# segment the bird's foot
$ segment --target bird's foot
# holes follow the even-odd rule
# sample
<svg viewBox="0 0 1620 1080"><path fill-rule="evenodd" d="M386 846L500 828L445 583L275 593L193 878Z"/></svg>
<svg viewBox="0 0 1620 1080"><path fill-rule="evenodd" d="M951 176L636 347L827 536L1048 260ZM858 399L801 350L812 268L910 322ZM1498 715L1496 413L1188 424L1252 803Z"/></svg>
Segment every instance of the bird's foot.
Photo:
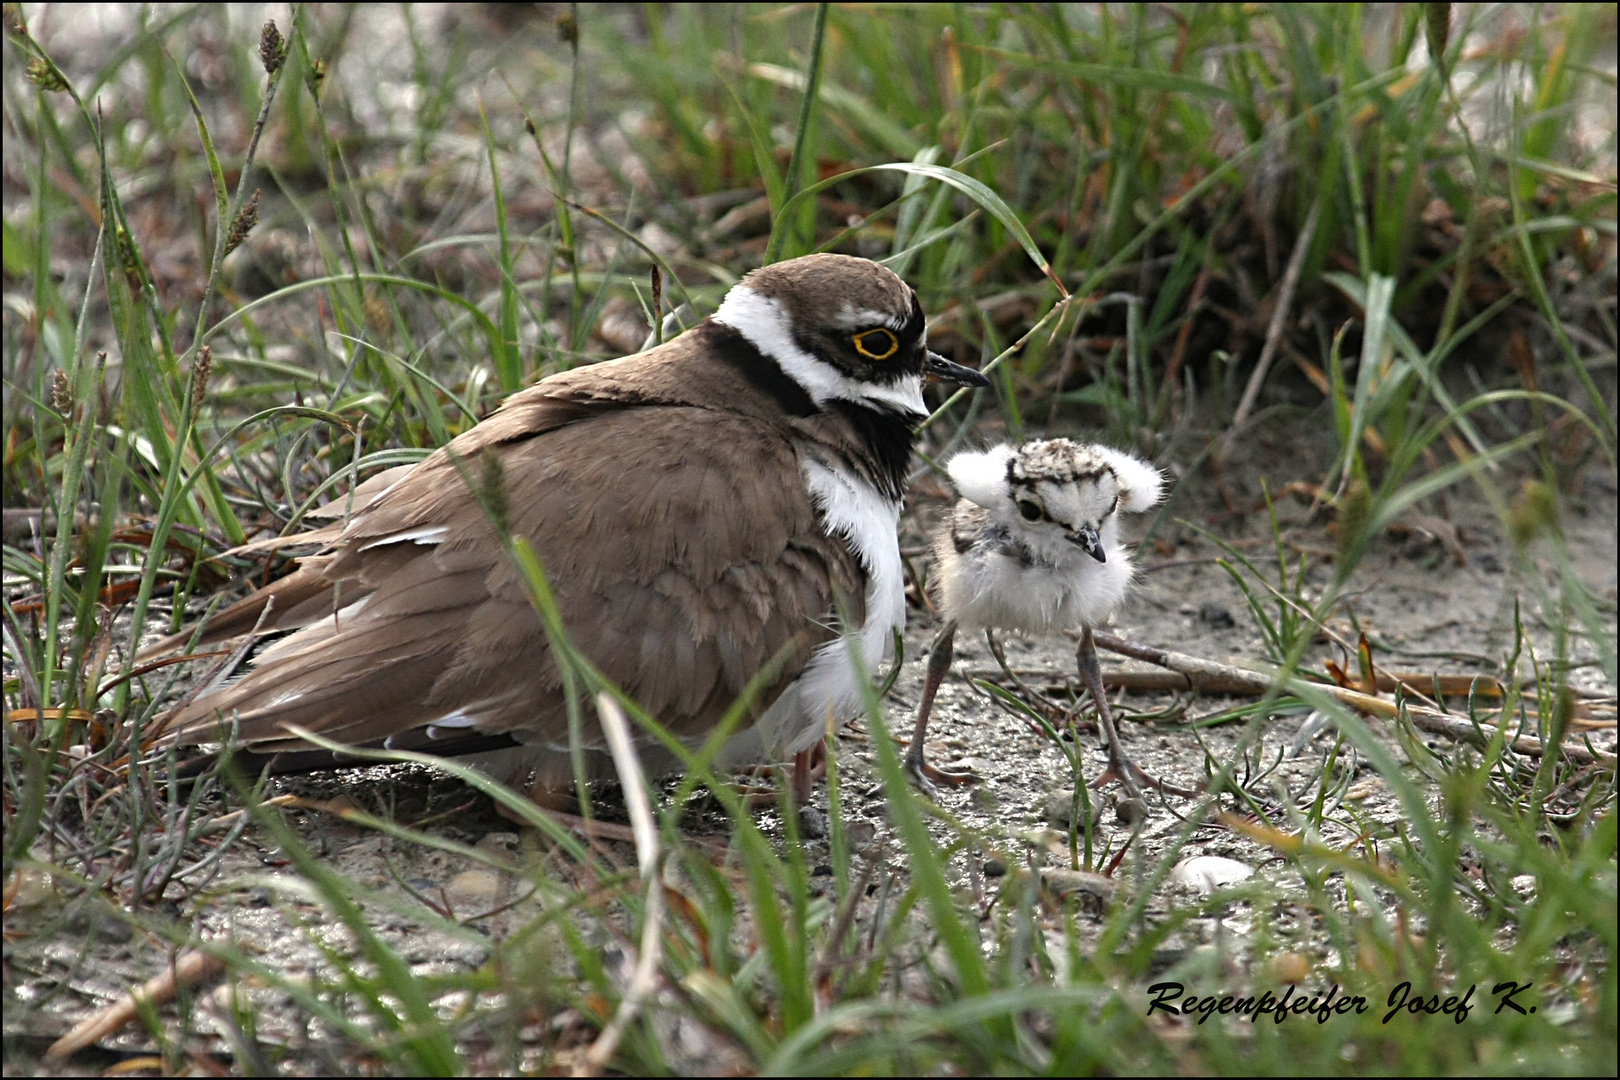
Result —
<svg viewBox="0 0 1620 1080"><path fill-rule="evenodd" d="M795 754L790 765L758 765L747 770L748 774L761 783L737 785L737 790L745 805L755 808L774 806L778 801L777 785L773 782L768 786L762 782L767 778L781 777L783 768L787 768L787 785L792 805L802 807L809 803L815 783L825 775L827 763L826 742L821 740L808 750Z"/></svg>
<svg viewBox="0 0 1620 1080"><path fill-rule="evenodd" d="M1076 655L1079 673L1096 707L1098 726L1105 740L1109 759L1109 768L1090 785L1096 789L1117 781L1130 799L1141 799L1141 784L1159 792L1161 796L1171 794L1186 798L1195 797L1199 792L1166 783L1149 775L1135 764L1124 752L1098 665L1092 627L1084 626Z"/></svg>
<svg viewBox="0 0 1620 1080"><path fill-rule="evenodd" d="M937 799L939 786L954 787L967 786L982 782L982 777L970 769L954 769L942 768L928 763L924 756L921 744L914 742L905 759L905 766L908 774L919 789L932 799Z"/></svg>
<svg viewBox="0 0 1620 1080"><path fill-rule="evenodd" d="M1112 755L1109 767L1088 785L1094 789L1101 789L1117 781L1129 796L1140 797L1140 788L1158 792L1161 796L1172 795L1183 798L1194 798L1202 792L1200 788L1191 789L1168 783L1147 773L1122 754Z"/></svg>

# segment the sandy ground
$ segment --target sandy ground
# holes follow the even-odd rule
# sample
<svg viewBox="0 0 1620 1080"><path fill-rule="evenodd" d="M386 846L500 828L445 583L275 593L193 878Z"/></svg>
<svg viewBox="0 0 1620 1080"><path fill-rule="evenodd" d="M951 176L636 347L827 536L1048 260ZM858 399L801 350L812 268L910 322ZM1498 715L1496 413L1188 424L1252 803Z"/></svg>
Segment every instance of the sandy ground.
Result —
<svg viewBox="0 0 1620 1080"><path fill-rule="evenodd" d="M969 681L1003 676L982 639L963 634L935 709L928 750L935 764L971 768L982 781L939 791L938 805L976 841L950 864L961 897L988 906L1002 874L1058 867L1054 887L1082 894L1081 935L1098 933L1106 906L1146 885L1142 877L1179 840L1198 801L1150 796L1148 818L1111 879L1060 873L1069 860L1066 818L1075 783L1065 755L1048 738ZM1350 641L1365 630L1379 665L1391 670L1487 673L1512 646L1515 596L1538 657L1552 656L1552 637L1538 597L1557 595L1543 558L1520 564L1484 502L1458 489L1445 506L1460 547L1398 530L1378 541L1364 558L1330 627ZM347 878L399 901L370 907L378 933L420 974L475 969L490 956L490 946L538 910L524 875L497 873L466 858L401 841L327 814L300 810L291 817L312 849ZM35 898L7 914L6 1073L41 1072L37 1056L57 1036L169 962L165 938L86 907L64 920L48 883L38 883ZM1299 711L1191 731L1189 723L1242 703L1242 699L1120 692L1115 699L1127 752L1151 774L1190 787L1250 745L1234 773L1284 823L1322 769L1335 732ZM285 973L331 971L325 951L354 952L347 930L331 923L267 834L249 828L200 890L172 888L151 917L211 938L234 937L269 968ZM1167 520L1138 555L1138 587L1111 631L1134 641L1242 665L1266 661L1266 650L1239 587L1214 560L1220 550L1185 525ZM518 867L555 865L545 843L497 815L486 797L430 769L399 766L276 781L271 791L365 809L481 849ZM873 875L858 918L874 919L906 878L906 858L889 826L870 732L861 720L840 733L837 749L857 868ZM1268 935L1298 935L1293 947L1313 964L1333 963L1332 945L1312 932L1303 883L1271 852L1224 825L1208 821L1193 828L1179 858L1218 857L1262 876L1281 899L1266 914ZM1569 547L1612 635L1616 592L1615 489L1611 478L1594 469L1566 529ZM1072 639L1005 637L1007 663L1030 690L1066 708L1076 697ZM1217 918L1192 918L1161 949L1163 967L1193 962L1215 942L1239 964L1251 940L1256 912L1239 902ZM1399 802L1382 776L1346 747L1335 767L1360 825L1393 838L1403 825ZM908 736L938 618L915 604L906 637L906 661L885 704L892 731ZM1264 512L1220 520L1218 533L1276 578L1275 535ZM1334 539L1302 499L1277 502L1289 554L1333 551ZM901 542L924 572L924 532L947 506L942 488L926 478L916 486ZM298 1044L305 1038L281 990L254 989L261 1040ZM831 889L824 785L803 817L805 856L818 886ZM69 1072L152 1048L137 1024L73 1060ZM1184 870L1160 883L1147 908L1150 920L1200 896L1197 874ZM1590 642L1575 636L1570 645L1579 689L1611 695ZM1131 832L1115 815L1113 792L1097 799L1096 849L1117 852ZM469 923L459 931L426 928L410 916L412 892ZM1078 738L1088 779L1107 767L1086 707ZM1406 775L1437 797L1389 729L1371 722ZM725 818L713 812L690 817L690 832L723 843ZM1316 596L1332 575L1330 558L1308 553L1307 588ZM1176 506L1173 516L1197 520L1221 517L1213 498ZM1313 648L1307 664L1355 663L1326 642ZM217 993L195 1015L205 1031L225 1012ZM779 842L784 834L777 811L766 808L757 820ZM1592 747L1613 754L1615 729L1589 731ZM1146 666L1104 654L1104 670L1146 670ZM1249 469L1254 487L1231 491L1238 503L1258 494L1259 469ZM941 820L930 826L943 846L957 834ZM1437 755L1458 752L1446 739L1424 738ZM601 811L609 818L623 811L608 792ZM631 848L614 847L625 866L634 865ZM1303 473L1268 477L1273 489Z"/></svg>
<svg viewBox="0 0 1620 1080"><path fill-rule="evenodd" d="M205 874L171 887L138 929L89 902L62 903L80 890L29 877L6 902L4 1073L74 1075L152 1052L155 1043L137 1023L62 1064L43 1064L39 1057L54 1039L168 965L174 935L235 939L267 969L289 976L333 972L332 957L356 954L349 932L332 922L268 834L250 827ZM1394 670L1492 674L1513 643L1515 602L1538 658L1552 657L1560 614L1540 607L1558 588L1546 544L1521 562L1483 498L1462 486L1422 508L1447 523L1439 542L1410 529L1382 537L1364 557L1330 626L1348 641L1365 629L1380 665ZM929 753L934 763L972 768L981 782L939 792L939 807L976 841L949 865L961 899L988 906L1000 875L1067 865L1067 835L1051 812L1069 801L1075 780L1062 750L969 682L1001 675L982 640L963 635L934 713ZM326 865L389 901L366 904L372 927L419 975L474 970L536 913L526 873L501 874L463 856L401 841L320 811L293 811L288 818ZM1285 823L1289 806L1318 776L1335 737L1331 726L1314 730L1303 711L1193 730L1190 725L1248 699L1122 692L1117 699L1127 751L1151 773L1190 787L1249 747L1234 773ZM1169 519L1139 554L1138 588L1111 630L1133 641L1238 664L1263 662L1268 656L1241 590L1216 562L1218 547ZM429 769L397 766L272 782L270 794L342 802L468 845L542 876L562 867L543 841L496 814L483 795ZM1267 882L1271 904L1236 903L1187 921L1162 945L1156 968L1193 967L1209 958L1241 968L1255 944L1257 921L1320 971L1336 963L1333 946L1313 924L1304 884L1271 851L1220 824L1196 825L1178 858L1227 858ZM872 885L856 917L870 924L906 885L906 857L890 829L868 725L858 721L839 734L837 751L858 872L870 868ZM1180 839L1197 801L1154 797L1126 858L1109 879L1056 875L1054 885L1082 894L1079 933L1088 949L1110 905L1149 885L1143 878ZM1593 467L1564 529L1571 555L1612 643L1616 618L1616 493L1612 475ZM368 125L411 114L406 83L380 77L378 55L406 49L391 8L359 8L361 53L335 73L358 100L375 100ZM1321 477L1320 446L1301 449L1293 432L1271 431L1245 440L1225 474L1235 505L1255 507L1263 478L1272 488ZM1173 515L1199 522L1250 556L1275 581L1274 535L1264 510L1233 517L1204 475ZM1025 684L1065 707L1075 702L1072 640L1004 638L1006 659ZM260 1042L304 1047L299 1063L313 1072L356 1064L321 1060L321 1030L306 1030L285 991L250 986ZM937 618L914 595L903 668L884 706L893 732L908 735ZM1343 797L1360 823L1383 838L1398 834L1405 817L1387 781L1351 753L1334 766L1348 774ZM129 35L133 6L68 4L54 9L93 67ZM1277 506L1290 557L1309 551L1308 588L1316 595L1331 577L1335 540L1299 499L1282 497ZM926 573L925 533L947 506L944 489L925 478L914 490L901 541L919 573ZM1194 875L1166 880L1149 897L1147 917L1156 921L1201 895ZM1613 698L1591 640L1571 639L1576 687ZM225 998L207 988L194 1014L209 1047L226 1054ZM1115 853L1130 835L1103 792L1094 842ZM1432 786L1388 728L1371 724L1406 776L1437 801ZM1106 768L1086 708L1077 734L1087 778ZM461 929L429 928L411 914L415 895L467 922ZM816 881L831 889L827 839L805 836L805 857ZM691 817L690 833L724 841L724 816L711 812ZM601 167L576 148L573 183L589 192ZM1326 643L1311 649L1308 665L1354 662ZM827 792L819 786L803 825L825 823ZM1613 726L1584 733L1596 750L1615 753ZM778 843L785 833L775 810L756 817ZM719 1071L725 1061L677 1061L689 1071ZM1104 655L1104 670L1143 670L1145 666ZM426 9L421 16L430 33L451 9ZM1424 738L1433 753L1458 753L1446 739ZM937 820L930 826L942 845L957 831ZM609 853L633 867L629 845L612 845ZM621 809L606 792L601 809L611 818ZM628 151L620 164L645 181ZM1510 498L1517 479L1500 481Z"/></svg>

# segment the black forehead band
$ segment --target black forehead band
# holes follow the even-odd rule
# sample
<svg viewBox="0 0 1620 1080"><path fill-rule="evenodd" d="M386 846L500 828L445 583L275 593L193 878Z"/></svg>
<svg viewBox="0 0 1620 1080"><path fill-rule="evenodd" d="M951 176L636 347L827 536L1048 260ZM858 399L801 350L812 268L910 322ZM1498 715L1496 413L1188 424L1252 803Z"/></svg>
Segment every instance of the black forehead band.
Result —
<svg viewBox="0 0 1620 1080"><path fill-rule="evenodd" d="M920 302L914 289L909 289L911 302L909 315L906 322L899 331L902 338L909 341L920 339L925 329L925 318Z"/></svg>

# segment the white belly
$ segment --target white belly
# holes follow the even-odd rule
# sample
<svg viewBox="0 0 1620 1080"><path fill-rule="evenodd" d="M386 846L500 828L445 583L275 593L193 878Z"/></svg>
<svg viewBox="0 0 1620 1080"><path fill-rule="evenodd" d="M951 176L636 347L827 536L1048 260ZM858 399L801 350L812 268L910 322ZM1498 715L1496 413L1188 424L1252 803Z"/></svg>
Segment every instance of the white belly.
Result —
<svg viewBox="0 0 1620 1080"><path fill-rule="evenodd" d="M898 544L899 503L889 500L859 478L839 468L808 460L803 463L804 480L829 535L846 540L866 573L865 620L859 630L819 646L797 681L789 686L753 727L730 740L721 752L721 764L784 758L810 748L826 731L829 718L839 726L865 711L864 681L867 685L893 652L893 634L905 626L904 572Z"/></svg>
<svg viewBox="0 0 1620 1080"><path fill-rule="evenodd" d="M1108 550L1108 562L1099 563L1078 551L1050 565L1022 565L1018 560L995 551L976 550L958 558L940 584L942 605L947 613L968 628L993 627L1041 633L1084 625L1101 626L1119 605L1128 589L1131 576L1130 556L1116 545Z"/></svg>

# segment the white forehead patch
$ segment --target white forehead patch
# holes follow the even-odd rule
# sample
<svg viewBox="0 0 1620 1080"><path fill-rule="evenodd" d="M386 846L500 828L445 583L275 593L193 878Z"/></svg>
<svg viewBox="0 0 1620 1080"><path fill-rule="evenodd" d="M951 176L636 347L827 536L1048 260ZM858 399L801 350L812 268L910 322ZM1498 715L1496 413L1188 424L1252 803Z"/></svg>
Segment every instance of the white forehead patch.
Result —
<svg viewBox="0 0 1620 1080"><path fill-rule="evenodd" d="M920 376L907 376L891 384L880 384L850 378L834 366L801 349L793 339L786 310L779 300L765 296L744 285L736 285L728 293L712 319L736 330L761 352L778 363L785 373L803 388L818 407L833 399L869 404L881 404L901 413L921 417L929 413L922 397Z"/></svg>
<svg viewBox="0 0 1620 1080"><path fill-rule="evenodd" d="M1095 474L1084 476L1065 482L1049 479L1040 480L1036 486L1048 516L1053 520L1069 528L1078 528L1083 525L1099 526L1110 517L1116 508L1117 482L1111 470L1104 470Z"/></svg>
<svg viewBox="0 0 1620 1080"><path fill-rule="evenodd" d="M872 309L857 308L846 301L836 319L839 328L852 331L876 327L886 327L897 331L904 327L908 314L904 315L891 311L880 311Z"/></svg>

